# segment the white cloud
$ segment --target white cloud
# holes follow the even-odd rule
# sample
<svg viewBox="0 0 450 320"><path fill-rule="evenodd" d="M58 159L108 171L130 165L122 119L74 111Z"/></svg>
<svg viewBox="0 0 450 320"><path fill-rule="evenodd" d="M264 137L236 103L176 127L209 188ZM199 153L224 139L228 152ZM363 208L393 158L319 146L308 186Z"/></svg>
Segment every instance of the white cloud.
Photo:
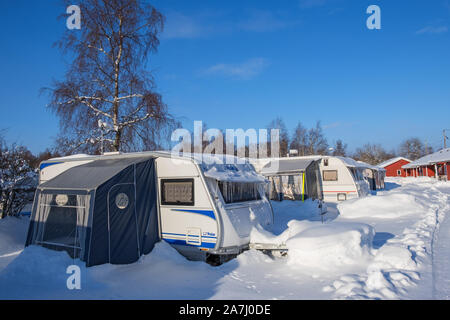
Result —
<svg viewBox="0 0 450 320"><path fill-rule="evenodd" d="M263 58L253 58L239 64L227 64L223 63L217 64L208 68L201 73L204 75L220 75L229 77L234 78L246 80L250 79L260 74L269 64L267 60Z"/></svg>
<svg viewBox="0 0 450 320"><path fill-rule="evenodd" d="M444 33L448 31L448 27L446 26L442 26L436 27L432 26L428 26L416 31L416 34L437 34Z"/></svg>

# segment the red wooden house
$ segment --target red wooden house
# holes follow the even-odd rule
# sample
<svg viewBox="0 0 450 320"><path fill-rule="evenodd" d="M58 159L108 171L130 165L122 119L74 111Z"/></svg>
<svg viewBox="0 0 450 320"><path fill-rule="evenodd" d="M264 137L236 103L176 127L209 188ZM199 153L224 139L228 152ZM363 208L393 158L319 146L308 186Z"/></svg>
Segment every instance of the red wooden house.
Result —
<svg viewBox="0 0 450 320"><path fill-rule="evenodd" d="M402 169L406 170L407 176L418 177L425 176L437 178L444 180L450 181L450 148L447 148L421 158L406 165L404 165Z"/></svg>
<svg viewBox="0 0 450 320"><path fill-rule="evenodd" d="M386 176L391 177L405 177L408 175L407 174L406 170L401 167L405 165L406 165L412 162L412 161L403 157L396 157L379 164L378 166L384 168L386 171Z"/></svg>

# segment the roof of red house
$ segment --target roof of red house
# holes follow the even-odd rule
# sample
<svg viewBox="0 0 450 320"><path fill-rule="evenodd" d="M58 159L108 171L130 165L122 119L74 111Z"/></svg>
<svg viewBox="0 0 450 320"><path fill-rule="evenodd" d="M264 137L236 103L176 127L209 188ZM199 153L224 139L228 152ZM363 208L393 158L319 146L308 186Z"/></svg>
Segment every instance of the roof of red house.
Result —
<svg viewBox="0 0 450 320"><path fill-rule="evenodd" d="M450 148L446 148L448 149L443 149L439 151L432 154L427 155L408 164L402 167L404 169L430 165L442 162L450 162Z"/></svg>
<svg viewBox="0 0 450 320"><path fill-rule="evenodd" d="M384 168L401 160L404 160L408 162L412 162L412 161L406 158L402 157L397 157L390 159L379 164L378 165L379 167L383 167Z"/></svg>

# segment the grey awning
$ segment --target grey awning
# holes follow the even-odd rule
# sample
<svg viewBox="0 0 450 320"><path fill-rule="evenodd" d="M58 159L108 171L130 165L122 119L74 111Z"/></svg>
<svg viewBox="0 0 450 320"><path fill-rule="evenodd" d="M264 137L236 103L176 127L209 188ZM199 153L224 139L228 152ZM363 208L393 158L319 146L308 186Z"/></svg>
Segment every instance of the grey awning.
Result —
<svg viewBox="0 0 450 320"><path fill-rule="evenodd" d="M261 169L261 174L268 176L269 175L292 174L299 172L305 172L309 165L316 160L310 159L298 159L294 160L282 159L278 159L276 160L272 160Z"/></svg>
<svg viewBox="0 0 450 320"><path fill-rule="evenodd" d="M153 157L141 157L131 158L98 160L85 164L71 168L52 179L40 185L39 189L44 190L48 189L53 190L63 189L78 190L93 190L132 164L141 162Z"/></svg>

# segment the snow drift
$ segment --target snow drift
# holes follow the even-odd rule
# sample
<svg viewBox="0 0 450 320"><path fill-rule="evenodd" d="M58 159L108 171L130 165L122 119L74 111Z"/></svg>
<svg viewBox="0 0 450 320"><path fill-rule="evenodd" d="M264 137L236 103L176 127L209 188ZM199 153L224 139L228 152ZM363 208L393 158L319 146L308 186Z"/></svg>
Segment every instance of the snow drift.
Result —
<svg viewBox="0 0 450 320"><path fill-rule="evenodd" d="M338 204L338 210L342 216L349 219L367 217L385 219L394 219L415 214L419 214L425 212L426 210L416 199L414 195L397 193L390 194L385 194L363 198L354 199Z"/></svg>
<svg viewBox="0 0 450 320"><path fill-rule="evenodd" d="M359 223L334 222L328 224L312 227L305 230L293 237L287 240L286 244L289 250L288 259L287 263L315 268L323 270L333 270L337 267L345 266L358 265L365 261L371 256L372 244L375 231L370 225Z"/></svg>

